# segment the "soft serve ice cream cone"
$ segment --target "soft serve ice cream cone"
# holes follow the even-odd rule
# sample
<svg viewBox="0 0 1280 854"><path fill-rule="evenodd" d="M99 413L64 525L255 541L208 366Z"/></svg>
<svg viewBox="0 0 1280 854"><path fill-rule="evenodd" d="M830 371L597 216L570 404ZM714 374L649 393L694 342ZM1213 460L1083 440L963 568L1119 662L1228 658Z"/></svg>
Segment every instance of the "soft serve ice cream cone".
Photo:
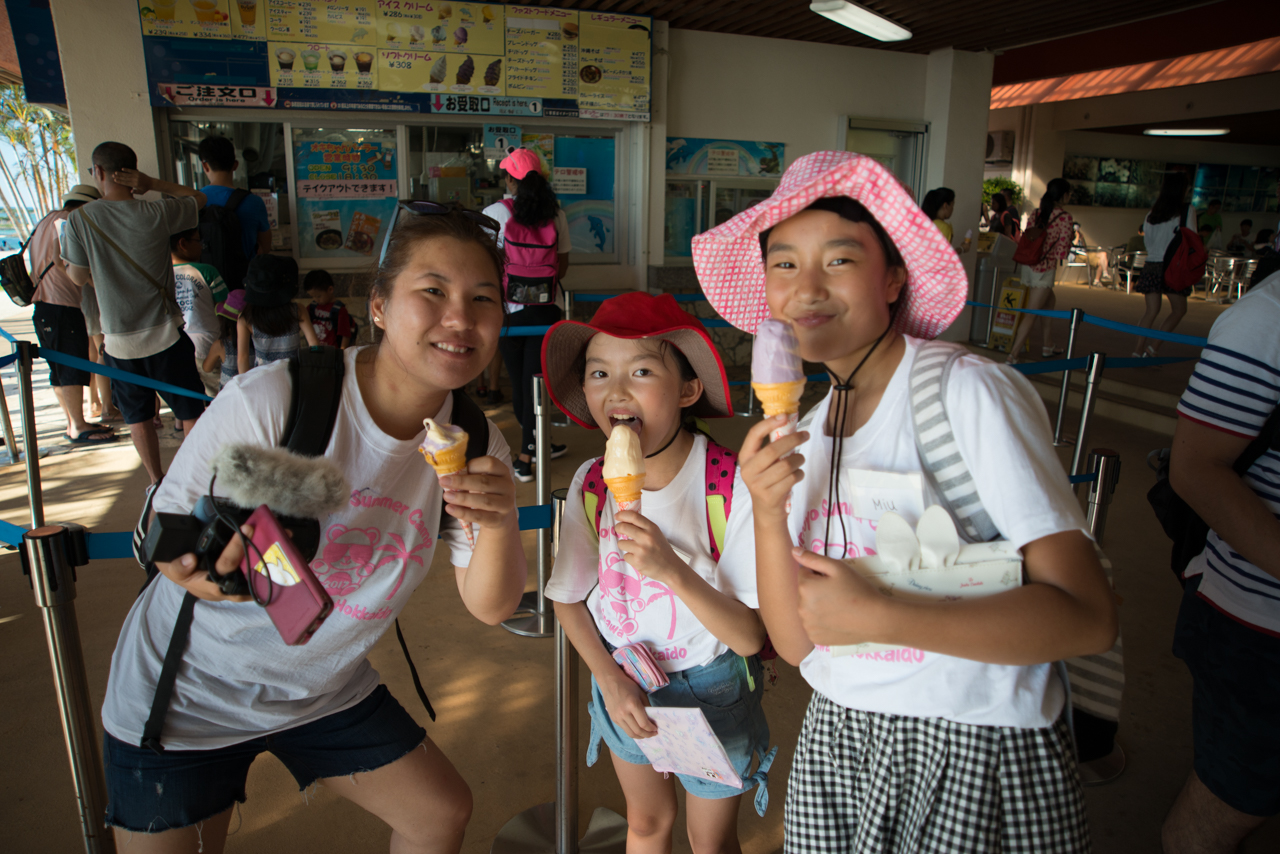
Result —
<svg viewBox="0 0 1280 854"><path fill-rule="evenodd" d="M788 417L787 423L771 432L771 439L775 441L795 432L797 428L800 399L803 394L805 382L797 337L789 324L775 319L769 319L761 323L757 331L752 350L752 387L763 408L766 418L785 413Z"/></svg>
<svg viewBox="0 0 1280 854"><path fill-rule="evenodd" d="M614 425L606 445L602 475L609 490L613 495L620 511L630 509L639 512L639 504L645 479L645 464L638 434L625 424Z"/></svg>
<svg viewBox="0 0 1280 854"><path fill-rule="evenodd" d="M419 449L439 477L467 471L466 451L468 446L469 436L461 427L439 423L429 418L423 422L427 429L427 433ZM469 544L474 548L475 540L470 523L462 523Z"/></svg>

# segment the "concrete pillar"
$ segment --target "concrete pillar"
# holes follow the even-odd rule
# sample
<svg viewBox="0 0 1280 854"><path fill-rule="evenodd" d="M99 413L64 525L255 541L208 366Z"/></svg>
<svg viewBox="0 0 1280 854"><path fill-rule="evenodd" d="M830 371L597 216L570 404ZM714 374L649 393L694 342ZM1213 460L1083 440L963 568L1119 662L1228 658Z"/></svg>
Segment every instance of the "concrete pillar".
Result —
<svg viewBox="0 0 1280 854"><path fill-rule="evenodd" d="M79 171L78 180L87 182L93 148L101 142L114 141L128 145L136 151L141 171L156 176L159 168L153 111L148 97L138 4L133 0L52 0L51 4L66 92Z"/></svg>
<svg viewBox="0 0 1280 854"><path fill-rule="evenodd" d="M641 288L649 287L649 267L663 266L665 257L666 140L668 123L669 39L669 26L667 22L654 20L653 24L650 85L651 123L647 126L650 137L649 173L647 191L649 202L648 212L647 253L640 265Z"/></svg>
<svg viewBox="0 0 1280 854"><path fill-rule="evenodd" d="M980 217L981 194L994 54L968 52L948 48L930 53L928 58L926 76L924 118L931 123L927 169L926 190L945 186L956 192L955 210L950 220L958 244L968 230L973 230L976 239ZM967 309L942 337L958 341L968 335ZM971 283L974 276L976 253L973 248L961 258Z"/></svg>

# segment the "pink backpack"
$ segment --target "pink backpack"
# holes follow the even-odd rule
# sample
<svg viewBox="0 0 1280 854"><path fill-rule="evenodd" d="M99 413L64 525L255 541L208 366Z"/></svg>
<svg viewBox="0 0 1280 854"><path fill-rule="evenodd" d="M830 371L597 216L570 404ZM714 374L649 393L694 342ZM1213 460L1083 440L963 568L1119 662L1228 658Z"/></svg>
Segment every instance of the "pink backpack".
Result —
<svg viewBox="0 0 1280 854"><path fill-rule="evenodd" d="M503 243L506 262L504 277L504 288L507 302L527 305L548 304L554 301L558 275L558 234L554 219L533 228L518 223L514 217L514 201L504 198L503 203L512 214L512 218L506 222Z"/></svg>

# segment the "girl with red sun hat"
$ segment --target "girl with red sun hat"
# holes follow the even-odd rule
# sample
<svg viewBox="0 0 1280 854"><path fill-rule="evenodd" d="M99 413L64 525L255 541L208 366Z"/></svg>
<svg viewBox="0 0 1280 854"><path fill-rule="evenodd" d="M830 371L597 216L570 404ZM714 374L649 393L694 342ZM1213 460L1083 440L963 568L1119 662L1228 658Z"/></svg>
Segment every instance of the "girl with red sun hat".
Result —
<svg viewBox="0 0 1280 854"><path fill-rule="evenodd" d="M777 748L769 750L769 728L762 709L764 629L756 609L754 557L751 548L751 498L736 471L736 456L699 431L695 418L732 416L725 370L704 326L669 296L629 293L603 302L590 324L563 320L548 331L543 348L543 368L552 400L580 426L611 430L611 447L637 445L628 462L630 475L643 474L642 507L630 507L613 492L616 481L600 458L582 464L569 489L555 566L545 590L567 635L592 671L591 731L586 763L593 766L605 741L627 801L628 851L670 851L677 806L674 780L653 768L640 745L658 732L645 707L700 707L742 784L718 773L676 774L685 790L689 839L695 851L738 851L737 816L742 793L755 788L754 806L762 816L768 804L767 778ZM615 657L614 652L643 661L644 690ZM604 480L615 481L606 494Z"/></svg>
<svg viewBox="0 0 1280 854"><path fill-rule="evenodd" d="M1066 689L1050 662L1109 649L1118 631L1113 599L1083 516L1054 452L1044 405L1023 376L954 346L931 342L963 309L969 283L952 247L889 173L869 158L846 152L817 152L792 163L773 197L694 239L695 268L708 299L722 316L749 333L770 316L792 327L803 359L823 364L832 380L832 392L800 421L797 433L765 443L787 416L768 418L749 431L740 458L743 479L752 497L755 558L761 617L780 656L798 666L814 690L789 780L785 820L786 852L958 851L1079 852L1091 847L1066 711ZM1021 552L1026 583L985 597L939 602L887 596L844 561L877 553L881 513L890 503L913 530L928 506L941 503L967 541L1005 539ZM932 382L932 397L915 392Z"/></svg>

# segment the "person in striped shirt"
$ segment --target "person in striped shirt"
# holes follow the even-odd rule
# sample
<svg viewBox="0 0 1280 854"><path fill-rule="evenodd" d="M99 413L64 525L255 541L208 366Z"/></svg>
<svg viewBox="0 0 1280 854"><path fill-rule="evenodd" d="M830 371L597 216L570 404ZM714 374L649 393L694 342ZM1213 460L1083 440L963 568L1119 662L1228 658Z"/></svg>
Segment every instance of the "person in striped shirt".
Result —
<svg viewBox="0 0 1280 854"><path fill-rule="evenodd" d="M1161 829L1165 853L1235 851L1243 839L1280 809L1280 609L1280 451L1275 440L1241 478L1232 468L1247 446L1267 428L1280 397L1280 272L1260 282L1215 321L1202 356L1181 400L1170 464L1170 483L1211 528L1205 548L1185 569L1186 586L1175 632L1173 653L1185 661L1193 677L1193 716L1194 768Z"/></svg>

